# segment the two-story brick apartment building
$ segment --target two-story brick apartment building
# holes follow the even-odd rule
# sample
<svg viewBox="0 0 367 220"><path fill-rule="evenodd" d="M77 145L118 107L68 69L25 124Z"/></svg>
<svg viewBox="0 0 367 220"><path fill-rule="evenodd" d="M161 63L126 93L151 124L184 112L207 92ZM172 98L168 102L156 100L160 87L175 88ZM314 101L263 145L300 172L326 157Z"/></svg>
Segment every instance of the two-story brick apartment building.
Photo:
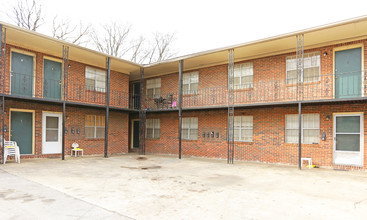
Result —
<svg viewBox="0 0 367 220"><path fill-rule="evenodd" d="M358 169L366 169L365 135L366 75L364 71L367 39L367 16L354 19L243 44L194 54L148 65L139 65L12 26L3 23L3 33L7 39L3 41L5 64L2 74L2 94L4 98L4 136L18 142L24 154L36 157L61 155L70 153L71 143L78 142L87 154L113 154L126 153L139 147L140 152L229 159L299 165L300 152L303 157L312 158L314 165ZM62 136L62 118L65 122L65 132Z"/></svg>

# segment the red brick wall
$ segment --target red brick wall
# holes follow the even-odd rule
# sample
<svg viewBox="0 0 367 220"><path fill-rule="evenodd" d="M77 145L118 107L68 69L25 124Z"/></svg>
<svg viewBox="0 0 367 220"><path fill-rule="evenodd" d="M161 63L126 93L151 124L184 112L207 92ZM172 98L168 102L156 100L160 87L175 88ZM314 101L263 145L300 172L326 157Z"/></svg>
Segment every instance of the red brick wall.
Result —
<svg viewBox="0 0 367 220"><path fill-rule="evenodd" d="M290 85L286 84L286 57L295 55L295 52L285 54L242 61L236 63L253 62L254 81L254 88L250 89L235 90L235 104L252 103L277 102L282 101L292 101L297 100L297 88L294 84ZM187 107L225 105L227 104L227 92L228 70L228 64L192 70L199 72L199 92L195 95L183 95L183 106ZM364 56L367 56L367 40L361 40L311 49L304 51L307 53L320 51L321 73L321 78L319 82L305 83L299 90L301 94L299 98L306 100L323 99L329 99L333 97L333 49L344 46L358 44L364 44ZM178 93L178 73L164 75L153 78L161 78L161 84L162 96L171 93ZM364 59L364 66L367 67L367 59ZM185 73L192 71L183 71ZM324 52L328 53L324 56Z"/></svg>
<svg viewBox="0 0 367 220"><path fill-rule="evenodd" d="M105 105L105 93L97 92L92 92L85 89L85 67L88 65L71 60L68 62L70 63L68 79L69 86L68 87L68 101L72 101L86 103L98 104ZM42 98L43 96L43 60L45 56L49 57L53 57L49 55L34 51L10 45L7 45L6 56L6 93L10 95L10 76L11 54L11 50L12 48L31 53L35 55L36 68L35 81L35 97ZM115 71L111 71L110 88L110 105L116 107L128 108L129 79L129 75L121 73ZM55 58L62 60L62 57L54 57Z"/></svg>
<svg viewBox="0 0 367 220"><path fill-rule="evenodd" d="M89 139L85 138L85 115L105 115L105 111L103 110L88 108L66 106L66 127L68 130L66 137L65 154L70 156L71 144L77 142L84 151L85 155L104 154L104 138L100 139ZM11 108L16 109L35 110L35 151L33 156L22 156L25 157L42 157L61 156L59 155L42 155L42 111L57 112L62 112L62 105L43 104L31 102L26 102L11 100L6 100L5 103L6 111L5 118L5 122L9 129L10 110ZM109 143L108 154L120 154L128 152L128 113L120 112L110 111L109 130ZM9 141L9 132L5 134L5 138ZM71 134L71 128L75 128L75 133ZM76 134L76 129L80 129L80 134Z"/></svg>
<svg viewBox="0 0 367 220"><path fill-rule="evenodd" d="M271 163L291 164L294 165L298 164L298 144L293 144L285 143L285 114L298 114L298 106L294 105L293 106L271 107L263 107L243 109L235 109L235 116L246 115L253 115L253 142L235 142L235 160L256 161ZM198 140L182 140L182 154L186 156L193 156L213 158L227 158L227 144L226 140L227 128L227 110L203 110L201 111L192 111L183 113L183 117L198 117L198 123L199 129L198 136ZM310 114L315 113L320 114L320 144L302 144L302 157L311 157L315 165L333 167L333 113L354 112L365 112L367 109L367 103L356 103L334 104L329 104L304 106L302 110L302 114ZM161 131L159 140L146 140L146 151L150 153L178 154L178 119L177 112L159 114L155 113L148 114L147 118L160 118ZM208 131L220 131L220 136L211 141L202 137L202 133ZM364 150L364 169L367 169L367 152ZM326 135L326 141L321 141L321 135L324 131ZM364 135L367 135L367 124L365 121L364 128ZM367 140L365 139L365 149L367 145ZM366 113L363 120L367 119ZM326 116L331 116L329 121Z"/></svg>

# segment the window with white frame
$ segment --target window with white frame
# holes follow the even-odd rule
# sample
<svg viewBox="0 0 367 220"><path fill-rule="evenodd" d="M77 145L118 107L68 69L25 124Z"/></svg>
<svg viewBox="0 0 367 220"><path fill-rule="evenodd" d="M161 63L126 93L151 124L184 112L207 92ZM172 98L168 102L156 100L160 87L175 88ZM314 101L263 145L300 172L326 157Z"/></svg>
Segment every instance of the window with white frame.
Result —
<svg viewBox="0 0 367 220"><path fill-rule="evenodd" d="M199 80L199 73L197 72L190 72L192 73L187 73L183 74L183 94L196 94L198 90Z"/></svg>
<svg viewBox="0 0 367 220"><path fill-rule="evenodd" d="M235 141L252 142L253 140L253 116L235 116L234 119L234 139Z"/></svg>
<svg viewBox="0 0 367 220"><path fill-rule="evenodd" d="M310 53L304 54L304 70L303 75L299 75L298 78L300 82L310 82L319 81L320 79L320 52L312 52L314 53ZM290 56L286 58L286 70L287 84L292 84L297 83L297 63L296 56Z"/></svg>
<svg viewBox="0 0 367 220"><path fill-rule="evenodd" d="M146 137L150 139L159 139L160 137L160 119L147 119L146 124Z"/></svg>
<svg viewBox="0 0 367 220"><path fill-rule="evenodd" d="M86 66L85 71L85 77L86 89L88 90L100 92L105 92L106 80L106 74L105 70L103 70L88 66Z"/></svg>
<svg viewBox="0 0 367 220"><path fill-rule="evenodd" d="M253 63L251 62L247 63L237 64L234 66L234 89L252 88L253 86Z"/></svg>
<svg viewBox="0 0 367 220"><path fill-rule="evenodd" d="M302 143L307 144L318 144L319 142L320 126L320 119L319 114L303 114L302 117L302 129L301 133L302 137ZM288 143L298 143L298 125L299 127L298 120L299 115L286 115L285 118L285 142Z"/></svg>
<svg viewBox="0 0 367 220"><path fill-rule="evenodd" d="M86 115L85 120L85 137L88 138L105 138L105 116L97 115Z"/></svg>
<svg viewBox="0 0 367 220"><path fill-rule="evenodd" d="M147 97L150 98L159 98L161 94L161 78L156 78L154 79L150 79L146 81L146 89Z"/></svg>
<svg viewBox="0 0 367 220"><path fill-rule="evenodd" d="M182 139L191 140L197 140L198 138L198 119L197 117L194 117L190 118L182 118Z"/></svg>

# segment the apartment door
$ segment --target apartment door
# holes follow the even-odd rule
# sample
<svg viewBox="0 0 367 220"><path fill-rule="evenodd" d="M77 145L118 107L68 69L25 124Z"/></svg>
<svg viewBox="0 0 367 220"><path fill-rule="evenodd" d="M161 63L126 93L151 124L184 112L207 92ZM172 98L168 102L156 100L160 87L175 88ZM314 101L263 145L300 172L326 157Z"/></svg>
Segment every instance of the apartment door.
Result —
<svg viewBox="0 0 367 220"><path fill-rule="evenodd" d="M20 149L20 153L23 154L33 154L33 113L31 112L11 111L11 121L10 140L15 141L16 141Z"/></svg>
<svg viewBox="0 0 367 220"><path fill-rule="evenodd" d="M334 164L341 165L351 165L362 166L363 164L363 114L338 114L334 116Z"/></svg>
<svg viewBox="0 0 367 220"><path fill-rule="evenodd" d="M60 154L62 151L62 123L61 118L62 120L62 114L60 113L43 113L42 126L42 153L45 154Z"/></svg>
<svg viewBox="0 0 367 220"><path fill-rule="evenodd" d="M362 58L361 54L362 50L361 48L356 48L352 49L338 51L335 52L335 98L340 98L361 97L361 83L362 85L361 76L362 62Z"/></svg>
<svg viewBox="0 0 367 220"><path fill-rule="evenodd" d="M34 65L33 60L33 56L31 56L15 52L12 52L11 63L11 93L14 95L28 96L32 96L33 92L33 71Z"/></svg>
<svg viewBox="0 0 367 220"><path fill-rule="evenodd" d="M56 99L60 100L61 98L61 94L62 78L61 80L62 72L62 67L61 69L62 64L59 62L54 61L46 59L44 59L44 78L43 82L44 88L43 94L44 98Z"/></svg>
<svg viewBox="0 0 367 220"><path fill-rule="evenodd" d="M132 136L133 138L132 143L133 141L132 148L134 149L138 149L139 147L139 121L135 120L134 122L133 120L133 134Z"/></svg>

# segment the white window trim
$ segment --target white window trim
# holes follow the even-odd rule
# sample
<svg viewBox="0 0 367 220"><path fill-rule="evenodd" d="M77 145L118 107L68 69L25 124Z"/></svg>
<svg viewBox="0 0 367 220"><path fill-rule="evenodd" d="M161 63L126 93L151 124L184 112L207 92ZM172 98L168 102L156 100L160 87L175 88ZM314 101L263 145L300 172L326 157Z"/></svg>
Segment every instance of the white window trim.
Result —
<svg viewBox="0 0 367 220"><path fill-rule="evenodd" d="M146 134L146 138L149 139L160 139L160 119L147 119ZM147 137L147 131L148 129L152 129L153 133L152 132L152 137ZM158 133L157 129L159 129L159 138L157 138L155 137L156 133L157 131ZM150 120L151 120L153 125L152 127L149 127L150 123L147 122ZM154 126L158 124L159 124L159 126ZM157 124L154 122L158 122Z"/></svg>
<svg viewBox="0 0 367 220"><path fill-rule="evenodd" d="M97 115L87 115L90 116L94 116L94 126L85 126L85 128L94 128L94 132L93 137L89 137L85 136L85 138L89 139L102 139L106 137L101 137L103 138L99 137L97 138L97 128L105 128L105 126L96 126L97 123L96 118L97 120ZM105 116L100 116L103 117Z"/></svg>
<svg viewBox="0 0 367 220"><path fill-rule="evenodd" d="M88 88L87 84L86 86L86 89L90 91L100 92L105 93L106 89L106 71L104 70L89 66L85 66L85 80L90 79L90 80L94 80L94 88ZM87 77L87 72L91 73L89 74L94 74L95 77L96 75L96 73L103 73L104 77L104 81L96 80L96 78L92 79ZM104 82L103 87L97 87L97 81L100 82Z"/></svg>
<svg viewBox="0 0 367 220"><path fill-rule="evenodd" d="M192 123L192 119L196 118L197 119L197 123L198 123L198 118L196 117L186 117L182 119L185 120L190 120L189 127L187 128L182 128L182 129L181 133L184 129L187 129L188 130L187 137L184 137L182 134L182 139L187 140L198 140L198 126L199 128L198 124L197 124L197 128L193 128ZM197 132L196 139L192 139L191 134L191 130L197 130Z"/></svg>
<svg viewBox="0 0 367 220"><path fill-rule="evenodd" d="M242 70L243 66L247 66L251 67L252 71L250 72L253 74L249 75L242 75L242 73L240 73L239 79L240 77L240 82L239 84L235 84L233 83L235 91L236 90L244 89L253 88L253 80L249 83L242 82L242 77L247 76L252 76L252 78L254 74L253 71L253 62L247 62L245 63L235 64L234 69L234 79L236 75L236 70L239 66Z"/></svg>
<svg viewBox="0 0 367 220"><path fill-rule="evenodd" d="M315 82L317 82L321 80L321 55L320 51L316 51L316 52L305 53L304 56L304 58L308 57L319 56L319 74L318 79L313 81L308 81L304 83ZM297 70L297 66L295 69L288 69L287 63L288 59L296 60L296 55L292 55L294 56L287 56L286 59L286 84L297 84L297 79L288 79L288 71L292 71ZM301 77L300 82L303 83L304 81L304 73L303 71ZM294 83L290 83L287 81L293 81L295 80L296 82ZM317 66L312 66L314 67L309 67L309 68L313 68ZM303 68L306 69L308 69L307 68ZM296 75L297 77L297 72Z"/></svg>
<svg viewBox="0 0 367 220"><path fill-rule="evenodd" d="M189 86L188 90L183 91L183 93L184 95L189 94L196 94L198 91L198 89L194 90L191 89L191 84L197 84L195 83L199 84L199 72L197 71L194 72L186 73L183 74L183 78L187 77L188 75L189 79L189 82L187 83L186 84L184 79L183 81L183 85L187 85ZM197 77L197 82L191 82L191 77L194 73Z"/></svg>
<svg viewBox="0 0 367 220"><path fill-rule="evenodd" d="M320 122L321 124L320 118L320 114L316 114L318 113L314 114L302 114L301 120L302 124L301 133L301 143L304 144L320 144ZM317 115L319 119L319 121L318 128L304 128L304 116L307 115ZM304 143L304 131L307 130L318 130L318 139L319 139L318 143ZM284 132L285 138L285 143L298 143L298 141L294 142L286 142L286 131L289 130L297 130L298 133L299 123L297 129L291 129L287 128L287 116L297 116L297 120L299 120L297 114L286 114L285 117L285 134Z"/></svg>
<svg viewBox="0 0 367 220"><path fill-rule="evenodd" d="M236 139L233 141L240 142L253 142L253 116L234 116L236 119L236 117L240 117L241 118L240 121L239 135L239 139L237 141ZM251 128L242 128L242 117L251 117L252 119L252 124ZM252 132L251 140L249 141L245 140L241 140L242 136L242 130L251 130Z"/></svg>

